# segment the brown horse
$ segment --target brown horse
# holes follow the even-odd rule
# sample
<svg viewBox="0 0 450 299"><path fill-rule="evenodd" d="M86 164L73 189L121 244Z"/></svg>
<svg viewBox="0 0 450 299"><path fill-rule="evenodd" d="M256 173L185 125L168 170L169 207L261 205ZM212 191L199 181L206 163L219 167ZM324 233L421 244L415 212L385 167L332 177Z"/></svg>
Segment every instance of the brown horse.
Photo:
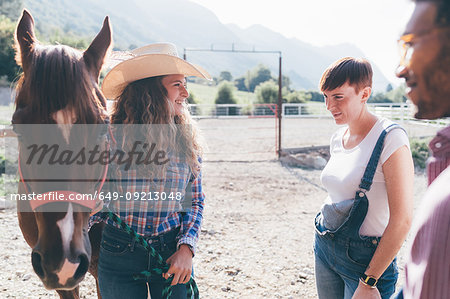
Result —
<svg viewBox="0 0 450 299"><path fill-rule="evenodd" d="M105 167L88 167L75 165L60 167L56 171L51 168L44 169L41 164L25 159L30 154L28 144L51 142L60 144L65 151L82 147L96 141L104 150L107 146L104 130L85 128L75 134L74 130L79 124L101 125L107 124L106 101L98 86L99 73L112 42L112 34L108 17L104 19L103 27L86 51L82 52L67 46L43 46L37 40L34 33L34 21L30 13L25 9L16 29L17 63L23 67L23 74L18 83L15 103L16 107L12 122L19 137L19 171L21 178L19 185L19 194L49 194L58 191L68 194L94 194L103 182L101 178L106 171ZM102 228L94 225L88 233L88 223L92 206L80 204L72 201L58 201L37 205L32 201L21 199L18 203L18 216L19 224L25 239L32 249L32 263L34 270L47 289L55 289L62 298L79 298L79 289L78 285L88 271L97 278L97 261ZM80 178L95 178L90 180L81 180ZM52 181L56 177L61 179Z"/></svg>

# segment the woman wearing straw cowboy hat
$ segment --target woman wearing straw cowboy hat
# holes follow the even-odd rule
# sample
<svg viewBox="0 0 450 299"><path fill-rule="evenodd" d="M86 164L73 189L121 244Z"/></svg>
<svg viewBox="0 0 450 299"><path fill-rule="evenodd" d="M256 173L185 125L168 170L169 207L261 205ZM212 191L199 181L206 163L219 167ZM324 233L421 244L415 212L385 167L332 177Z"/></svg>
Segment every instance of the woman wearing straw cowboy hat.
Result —
<svg viewBox="0 0 450 299"><path fill-rule="evenodd" d="M163 290L167 283L166 279L172 276L172 298L186 298L186 289L184 283L189 282L192 272L192 259L194 255L202 218L204 195L202 191L201 159L202 149L199 142L198 133L186 108L186 99L189 95L186 89L186 76L195 76L210 80L210 75L200 67L189 63L179 58L175 46L167 42L148 45L128 52L115 55L120 62L111 69L103 80L102 90L106 97L115 100L111 120L116 147L125 152L131 148L135 154L138 148L152 157L145 167L140 167L138 161L132 168L113 160L111 166L115 183L112 191L108 196L111 200L109 207L130 227L138 234L144 237L150 245L159 253L169 266L169 270L161 275L138 275L142 273L150 273L155 267L156 262L152 256L115 222L108 218L102 239L99 262L99 285L102 298L146 298L149 291L152 298L161 298ZM153 148L159 149L158 153L155 158Z"/></svg>

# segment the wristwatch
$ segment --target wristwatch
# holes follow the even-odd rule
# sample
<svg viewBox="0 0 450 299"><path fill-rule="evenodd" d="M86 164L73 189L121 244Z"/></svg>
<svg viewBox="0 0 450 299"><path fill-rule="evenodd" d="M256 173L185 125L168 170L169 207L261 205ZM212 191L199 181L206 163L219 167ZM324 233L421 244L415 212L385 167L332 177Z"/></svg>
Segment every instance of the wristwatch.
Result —
<svg viewBox="0 0 450 299"><path fill-rule="evenodd" d="M360 281L366 285L372 287L374 289L378 281L375 277L366 275L364 272L360 278Z"/></svg>

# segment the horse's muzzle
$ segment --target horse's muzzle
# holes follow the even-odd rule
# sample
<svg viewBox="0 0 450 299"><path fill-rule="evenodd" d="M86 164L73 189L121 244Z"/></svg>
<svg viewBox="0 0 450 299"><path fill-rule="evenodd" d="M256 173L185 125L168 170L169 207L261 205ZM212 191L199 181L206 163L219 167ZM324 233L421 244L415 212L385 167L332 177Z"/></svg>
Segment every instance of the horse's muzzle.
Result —
<svg viewBox="0 0 450 299"><path fill-rule="evenodd" d="M63 262L57 262L62 265L57 268L51 265L55 265L55 261L51 261L52 256L40 253L38 250L33 250L32 255L32 265L35 272L39 277L47 289L53 289L70 290L76 287L83 278L88 270L90 260L86 253L80 253L76 258L71 261L65 257Z"/></svg>

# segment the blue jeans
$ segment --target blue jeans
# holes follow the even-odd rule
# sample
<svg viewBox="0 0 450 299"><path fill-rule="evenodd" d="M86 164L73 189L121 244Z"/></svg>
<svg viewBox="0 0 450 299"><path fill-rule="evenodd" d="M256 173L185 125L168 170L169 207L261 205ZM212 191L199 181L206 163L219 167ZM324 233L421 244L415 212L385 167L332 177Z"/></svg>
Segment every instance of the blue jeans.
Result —
<svg viewBox="0 0 450 299"><path fill-rule="evenodd" d="M133 276L143 271L147 271L155 266L155 260L151 258L148 251L143 247L135 242L131 236L124 231L106 224L103 234L101 243L98 270L100 292L104 299L134 299L147 298L149 290L152 299L157 299L162 298L162 291L167 284L165 279L160 275L156 276L152 276L148 279L143 277L135 280ZM176 238L179 230L174 230L162 235L148 240L150 244L162 257L165 260L175 253L177 245ZM181 298L185 299L187 296L185 284L178 284L172 288L172 294L171 298Z"/></svg>
<svg viewBox="0 0 450 299"><path fill-rule="evenodd" d="M315 269L316 285L319 299L332 299L350 299L353 295L359 283L359 278L365 271L376 249L378 238L369 238L366 240L351 240L335 234L327 234L323 236L316 233L315 238L314 250L315 258ZM383 299L391 298L395 291L395 287L398 276L398 270L395 258L394 260L388 267L378 281L377 286Z"/></svg>

